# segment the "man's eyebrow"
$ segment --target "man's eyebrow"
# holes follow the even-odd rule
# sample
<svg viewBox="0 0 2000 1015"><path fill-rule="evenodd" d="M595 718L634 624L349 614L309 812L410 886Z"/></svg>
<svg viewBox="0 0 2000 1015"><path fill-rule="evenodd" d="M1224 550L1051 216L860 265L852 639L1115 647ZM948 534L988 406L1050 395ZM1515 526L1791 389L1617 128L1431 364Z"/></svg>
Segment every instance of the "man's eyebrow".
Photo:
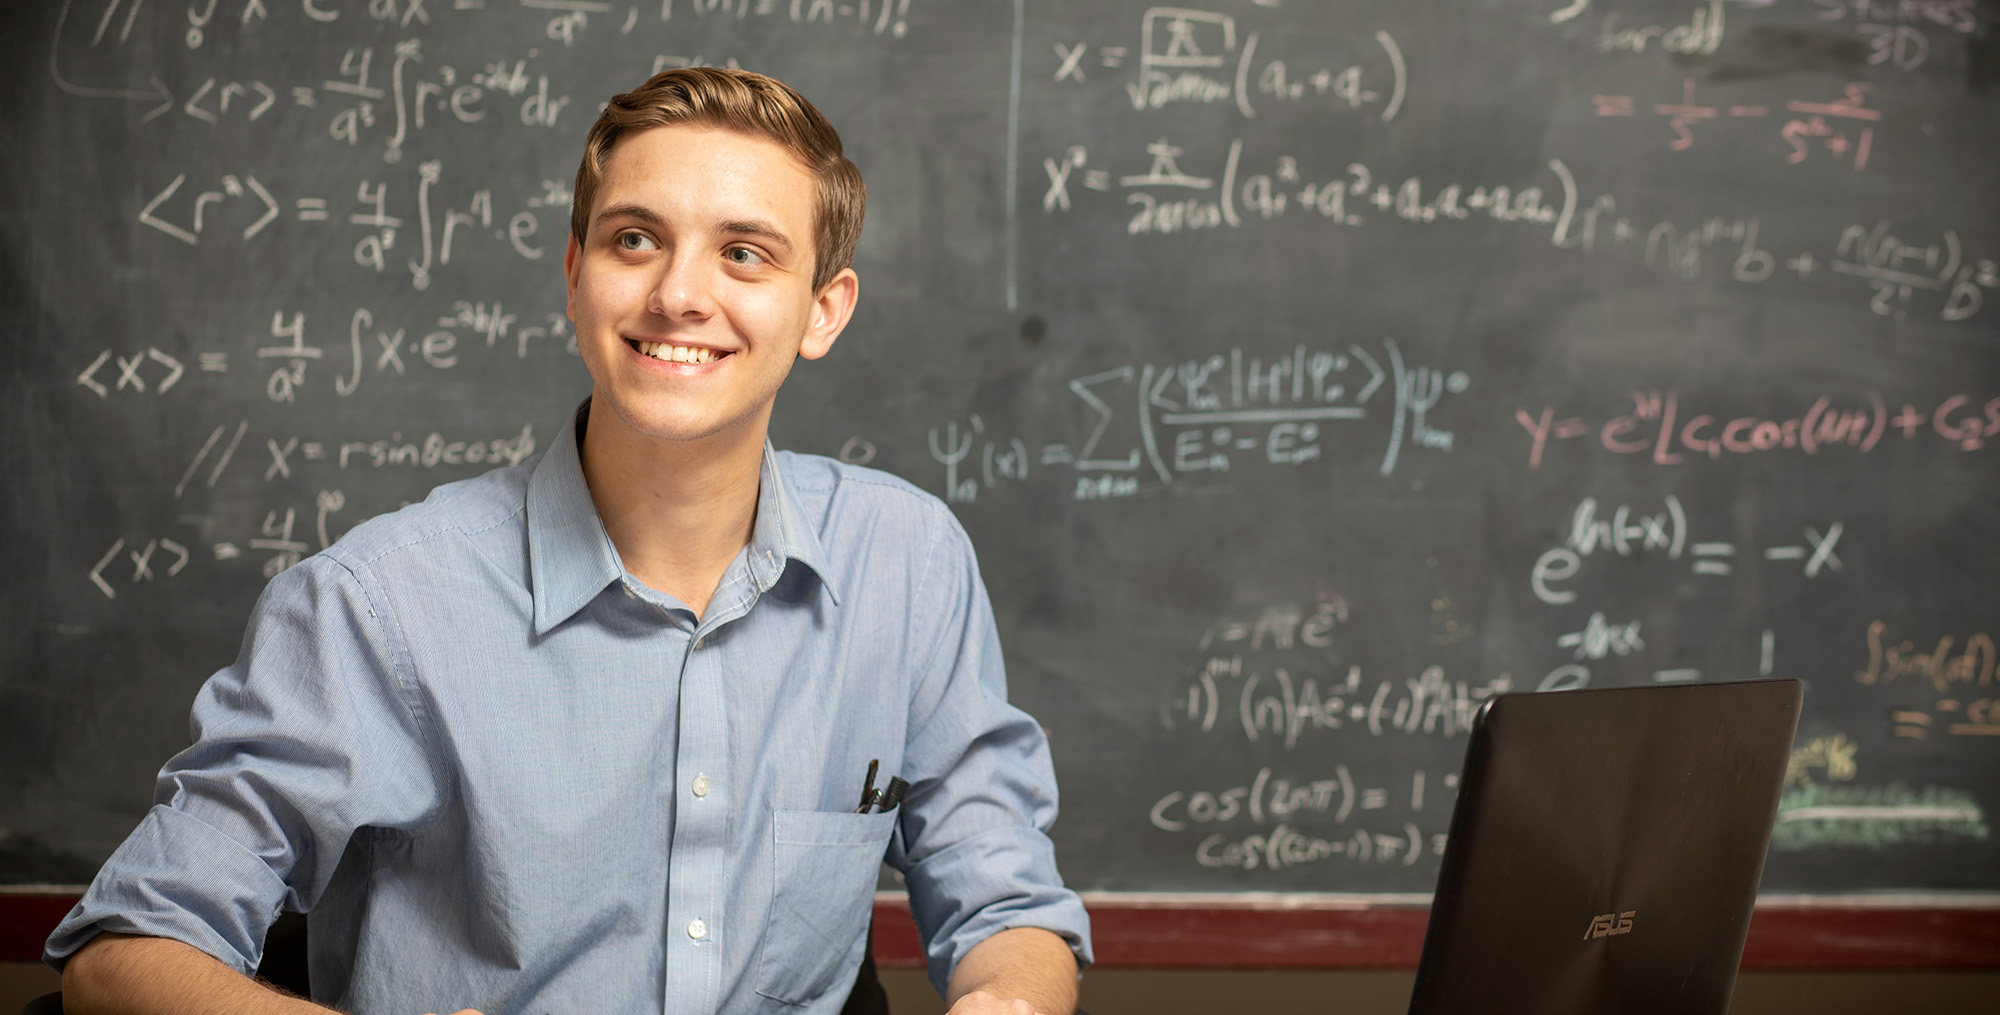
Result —
<svg viewBox="0 0 2000 1015"><path fill-rule="evenodd" d="M609 220L621 218L635 219L656 227L664 225L664 219L650 209L642 205L631 203L608 206L599 211L593 219L593 223L602 223Z"/></svg>
<svg viewBox="0 0 2000 1015"><path fill-rule="evenodd" d="M731 220L719 224L720 231L733 235L755 237L780 248L782 253L789 254L795 250L791 240L773 224L759 220Z"/></svg>

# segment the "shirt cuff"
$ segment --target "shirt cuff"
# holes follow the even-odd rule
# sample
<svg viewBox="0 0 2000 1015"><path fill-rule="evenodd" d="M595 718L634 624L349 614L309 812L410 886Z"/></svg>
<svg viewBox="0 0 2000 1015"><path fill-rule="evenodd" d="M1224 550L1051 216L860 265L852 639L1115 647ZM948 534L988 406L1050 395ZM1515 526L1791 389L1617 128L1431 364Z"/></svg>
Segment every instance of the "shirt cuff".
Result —
<svg viewBox="0 0 2000 1015"><path fill-rule="evenodd" d="M931 980L941 995L945 993L951 973L971 948L999 931L1020 927L1043 928L1065 939L1082 970L1093 961L1088 916L1078 896L1061 884L1054 862L1052 845L1044 834L1030 828L994 828L939 850L905 872L913 914L925 941Z"/></svg>
<svg viewBox="0 0 2000 1015"><path fill-rule="evenodd" d="M171 938L186 943L251 976L261 959L264 937L289 889L262 858L202 820L164 805L155 805L103 867L79 903L56 928L45 946L43 960L60 971L70 956L102 932Z"/></svg>

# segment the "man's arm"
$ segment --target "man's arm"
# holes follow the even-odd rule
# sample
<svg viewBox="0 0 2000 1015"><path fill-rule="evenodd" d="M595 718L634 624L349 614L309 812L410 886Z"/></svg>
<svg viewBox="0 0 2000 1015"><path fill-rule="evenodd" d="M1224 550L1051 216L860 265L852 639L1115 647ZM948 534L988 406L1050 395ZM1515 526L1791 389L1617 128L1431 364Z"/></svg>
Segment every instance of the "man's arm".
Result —
<svg viewBox="0 0 2000 1015"><path fill-rule="evenodd" d="M182 1015L199 1015L221 1011L251 1015L322 1015L331 1010L292 996L242 974L195 947L170 938L101 934L70 958L62 971L63 1009L71 1015Z"/></svg>
<svg viewBox="0 0 2000 1015"><path fill-rule="evenodd" d="M248 625L240 658L204 683L191 712L192 743L160 769L153 806L51 937L44 956L63 970L65 1001L71 1011L325 1012L248 978L274 914L316 904L356 827L407 827L419 822L441 797L423 734L404 699L379 605L370 600L351 570L331 557L317 556L287 570L268 584Z"/></svg>
<svg viewBox="0 0 2000 1015"><path fill-rule="evenodd" d="M1078 965L1068 945L1059 935L1037 928L1012 928L993 935L970 949L950 977L947 1001L952 1004L951 1015L1074 1015L1078 991Z"/></svg>
<svg viewBox="0 0 2000 1015"><path fill-rule="evenodd" d="M209 1015L220 1010L239 1015L322 1015L334 1011L245 976L197 948L174 939L102 933L69 958L61 976L65 1015ZM468 1008L455 1015L480 1015Z"/></svg>
<svg viewBox="0 0 2000 1015"><path fill-rule="evenodd" d="M903 766L917 775L900 808L899 834L892 836L887 861L904 874L913 914L924 941L933 983L954 1006L954 1015L993 1012L1070 1015L1076 1004L1078 970L1090 962L1089 918L1079 898L1062 884L1048 832L1057 815L1057 789L1047 738L1037 722L1007 701L1005 669L992 609L969 539L947 508L937 503L930 569L921 585L925 605L912 612L927 622L928 653L914 659L909 738Z"/></svg>

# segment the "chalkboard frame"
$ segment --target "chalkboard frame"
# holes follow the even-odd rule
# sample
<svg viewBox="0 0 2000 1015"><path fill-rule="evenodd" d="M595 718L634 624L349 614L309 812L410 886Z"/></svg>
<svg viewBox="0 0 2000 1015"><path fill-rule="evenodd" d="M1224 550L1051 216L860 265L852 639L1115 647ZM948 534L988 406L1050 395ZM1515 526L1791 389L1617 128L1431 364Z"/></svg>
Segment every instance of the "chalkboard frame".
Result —
<svg viewBox="0 0 2000 1015"><path fill-rule="evenodd" d="M1362 898L1317 895L1291 896L1178 895L1172 896L1108 893L1091 895L1089 903L1097 921L1100 956L1106 968L1246 967L1307 968L1406 968L1414 964L1427 914L1419 896L1373 897L1371 901L1342 901ZM1050 404L1076 409L1087 404L1080 401L1070 405L1063 391L1072 391L1092 377L1105 377L1104 368L1121 366L1129 374L1136 368L1144 369L1146 357L1164 356L1170 359L1205 356L1214 350L1208 345L1191 345L1161 350L1146 346L1145 357L1133 350L1126 356L1119 342L1140 346L1137 338L1147 334L1145 316L1121 307L1116 315L1089 313L1092 307L1065 304L1064 294L1088 287L1089 278L1072 280L1068 275L1076 264L1099 265L1104 272L1119 274L1150 266L1171 253L1159 245L1134 248L1139 259L1082 256L1091 253L1101 254L1119 249L1117 240L1101 238L1102 248L1095 239L1076 256L1052 268L1064 277L1052 279L1033 275L1023 280L1015 279L1012 259L1007 261L1004 291L1009 314L997 323L943 336L952 341L964 341L965 348L978 354L952 358L955 367L963 365L964 370L929 379L928 387L913 380L894 394L910 403L946 414L983 410L985 423L997 434L1012 420L1007 414L1014 408L1024 418L1048 409ZM1788 896L1766 902L1753 925L1744 963L1746 968L1849 969L1942 969L1975 967L2000 968L2000 894L1868 896L1835 894L1820 898ZM1008 209L1020 198L1026 198L1029 214L1021 220L1030 224L1023 238L1008 234L994 249L1005 249L1010 259L1016 249L1042 249L1037 245L1066 227L1047 215L1036 219L1032 199L1042 191L1044 180L1036 177L1037 171L1051 176L1057 169L1040 170L1035 159L1057 155L1067 150L1062 147L1080 138L1091 143L1094 150L1093 169L1111 164L1105 161L1114 150L1108 138L1101 140L1095 134L1066 134L1076 123L1089 123L1087 115L1101 97L1080 99L1072 106L1066 103L1059 107L1075 115L1070 121L1057 117L1029 118L1029 130L1021 137L1019 165L1026 179L999 186L997 171L980 200L960 202L965 207L956 209L966 221L994 214L1003 194ZM1352 337L1363 344L1394 333L1413 354L1420 349L1442 367L1428 368L1438 372L1468 361L1482 386L1499 387L1494 380L1510 376L1499 370L1501 363L1481 361L1462 346L1468 339L1457 337L1461 330L1448 322L1438 324L1422 314L1399 314L1345 316L1343 337L1327 347L1336 352ZM0 888L0 958L34 959L40 952L41 940L51 925L73 904L77 888L66 886L29 886L13 885ZM1601 73L1596 78L1578 78L1568 108L1573 115L1544 123L1531 116L1516 116L1514 107L1498 109L1494 121L1503 134L1538 137L1553 129L1566 130L1569 145L1587 151L1593 138L1603 145L1613 145L1610 134L1594 134L1582 128L1599 122L1592 117L1583 85L1602 80L1622 85L1622 79ZM961 303L973 303L984 309L1000 295L988 290L1001 288L997 283L989 288L979 271L990 266L982 257L962 249L954 257L937 259L940 286L921 287L906 284L907 289L925 288L947 293L949 298L937 297L935 306L955 308ZM1491 305L1481 304L1487 326L1476 333L1483 348L1517 339L1551 323L1503 298L1517 279L1510 275L1504 284L1493 285L1494 292L1477 293ZM1354 128L1351 147L1379 170L1397 164L1399 159L1413 167L1419 160L1427 167L1450 165L1448 145L1427 143L1406 149L1395 138L1383 137L1368 145L1364 130ZM899 902L889 898L878 903L884 965L910 966L922 962L913 932ZM1647 207L1632 198L1631 189L1653 180L1652 174L1643 174L1640 182L1626 184L1627 203L1650 218L1658 215L1662 227L1679 228L1693 222L1697 214L1742 214L1745 202L1710 207L1708 203L1676 203L1670 194L1659 194ZM1601 257L1587 262L1577 261L1573 277L1566 275L1569 285L1586 289L1594 285L1637 285L1650 276L1641 271L1641 265ZM1830 304L1825 309L1796 294L1784 297L1778 304L1787 314L1797 314L1802 322L1789 330L1804 335L1830 321L1844 321L1851 308L1844 310ZM875 99L885 88L848 87L846 92L857 97L851 110L834 110L838 122L857 125L851 137L867 138ZM1328 294L1343 288L1365 290L1371 282L1378 282L1393 275L1394 264L1373 268L1340 260L1327 262L1339 271L1343 286L1324 286ZM934 209L918 201L914 192L907 201L881 203L874 220L878 236L895 236L900 214L914 218ZM1739 72L1760 72L1758 61L1784 57L1783 47L1776 44L1792 37L1781 33L1753 36L1746 33L1746 41L1761 37L1772 44L1765 51L1751 47L1729 56L1740 61L1732 65ZM1093 349L1092 356L1041 368L1045 373L1035 373L1036 364L1052 356L1049 350L1056 349L1084 334L1094 335L1103 348ZM879 166L887 174L876 179L893 179L889 169L899 158L912 165L918 155L931 154L919 148L936 146L909 145L899 142L874 149L870 169L874 173ZM1728 317L1733 298L1729 294L1737 290L1701 288L1686 289L1702 297L1702 321L1719 321ZM1585 312L1564 319L1579 330L1561 332L1558 338L1574 344L1557 350L1569 361L1586 348L1585 333L1597 314ZM1537 160L1547 152L1522 150L1508 155L1509 171L1520 170L1518 176L1507 176L1514 183L1546 171ZM1055 681L1062 673L1038 677L1033 667L1025 667L1015 675L1018 686L1053 700ZM877 438L887 450L893 441L881 434L916 434L920 427L931 423L930 416L912 415L910 424L896 430L884 424L870 441L863 441L872 457ZM1607 461L1641 464L1650 459L1656 466L1675 454L1664 437L1652 454ZM1922 599L1923 603L1977 601L1960 593L1956 587L1931 589ZM1009 110L1018 110L1023 100L1020 56L1010 64L1014 71ZM1280 323L1279 331L1300 329L1317 316L1316 305L1295 310L1294 321ZM1029 90L1025 96L1029 109L1048 104L1051 95L1064 96L1067 92L1050 92L1047 84ZM1070 388L1055 390L1055 399L1043 398L1035 384L1067 375ZM1411 451L1401 476L1434 479L1435 468L1426 471ZM842 434L863 432L859 426L843 430L828 421L813 417L800 425ZM137 197L161 196L167 181L163 168L161 176L144 181L146 189ZM876 386L846 385L856 403L877 399ZM1468 108L1457 113L1446 126L1469 122L1494 110ZM1209 234L1220 247L1240 252L1253 246L1247 241L1238 244L1226 238L1233 234L1219 233ZM1030 37L1030 45L1020 51L1048 54L1046 32ZM1669 61L1667 84L1676 88L1683 82L1680 61ZM1249 593L1289 594L1283 582L1272 580ZM1011 4L1017 41L1025 16L1026 4ZM60 379L69 389L78 389L71 375L88 360L79 358ZM1490 257L1500 247L1487 248L1473 242L1465 247L1469 254ZM44 66L39 60L23 60L20 67L32 72L29 77L39 78ZM1387 33L1359 31L1350 33L1365 46ZM1254 141L1247 150L1253 160L1268 156L1279 149L1259 148ZM989 572L997 574L1003 570L1004 553L989 556ZM1030 638L1018 655L1033 658L1037 650L1044 648ZM1587 380L1598 378L1573 362L1566 367L1577 377ZM1515 424L1502 418L1500 430L1519 442L1523 437L1512 428ZM1203 617L1214 613L1210 603L1198 602L1184 608L1192 613L1207 610ZM1368 586L1367 577L1349 575L1342 580L1350 586ZM1029 584L1029 579L1040 579L1042 575L1027 571L1019 588L1040 588L1040 584ZM961 417L958 422L949 422L941 415L937 417L938 428L970 425ZM897 71L883 70L878 85L893 84ZM842 408L840 419L863 418L858 409ZM857 361L862 369L871 369L879 360L864 355ZM1552 249L1562 246L1563 237L1576 238L1559 230L1550 242ZM996 103L986 103L993 115L979 122L998 121L1000 106ZM1027 294L1018 319L1014 313L1018 290ZM1648 157L1648 166L1667 167L1673 165L1664 158ZM1025 614L1042 609L1043 603L1034 599L1022 608ZM1272 349L1248 348L1254 370L1256 356L1270 353ZM1743 394L1741 401L1746 405L1759 404L1760 394ZM863 271L871 279L894 278L886 271ZM1927 340L1945 341L1943 332L1921 331ZM1606 467L1605 476L1621 479L1630 478L1615 468ZM985 499L988 504L1000 499L1006 487L999 487ZM160 230L166 244L183 242L165 229ZM1882 326L1885 338L1889 330L1888 323L1871 318L1855 318ZM1454 305L1451 299L1431 299L1425 303L1446 307ZM1729 226L1729 222L1711 218L1711 231ZM1617 373L1620 383L1628 376L1645 377L1644 371ZM1087 186L1079 181L1074 196L1083 201ZM1632 342L1648 336L1658 338L1659 328L1632 337ZM1875 552L1888 559L1898 555L1888 546ZM1151 578L1185 576L1159 571L1148 573ZM978 529L978 515L968 510L969 526ZM1054 569L1055 576L1064 577L1080 568ZM1934 180L1926 189L1936 193L1947 189ZM1124 101L1115 89L1107 93L1113 104ZM1609 435L1613 428L1626 425L1614 419L1602 433ZM132 551L119 536L119 548L111 551L114 556L122 550ZM207 293L203 299L224 299L227 293ZM102 368L116 373L117 363L106 360ZM1274 43L1267 43L1266 55L1280 54ZM944 464L924 462L920 447L913 455L919 464ZM884 67L911 65L909 61L883 62ZM867 348L851 338L847 347L851 350ZM995 7L994 20L1004 20L1005 10ZM1954 630L1950 624L1942 620L1937 623L1940 631ZM20 37L41 39L47 36L28 31ZM927 336L926 350L934 349L936 336ZM1117 328L1106 328L1101 325L1106 318L1117 322ZM1789 171L1774 164L1763 167L1770 172ZM1657 299L1644 304L1648 309L1670 300ZM784 64L782 59L773 54L772 70ZM222 466L218 464L214 473L208 473L211 487ZM1056 83L1067 90L1060 71L1055 72ZM226 625L232 633L240 622L240 616ZM1073 747L1059 743L1058 758ZM1200 586L1200 582L1176 582L1183 588ZM1070 810L1071 815L1091 813L1085 807ZM880 305L889 306L895 298L914 298L907 292ZM821 95L822 90L807 81L808 90ZM1456 617L1422 618L1427 624L1431 619L1456 621ZM1730 336L1717 334L1710 341L1723 342ZM1214 126L1212 120L1199 120L1203 129ZM1106 41L1120 41L1108 32L1101 33ZM180 191L181 199L190 198L192 188ZM1129 166L1134 170L1146 168L1142 160ZM1512 81L1516 85L1535 85L1533 80ZM1303 485L1299 488L1308 493L1325 493ZM56 69L53 57L45 66L51 73ZM1351 515L1346 519L1351 527L1361 524ZM1346 137L1349 125L1339 127L1339 136ZM1037 77L1031 73L1025 80L1033 87ZM1216 330L1192 324L1191 331ZM1775 230L1767 228L1764 240L1770 241ZM190 112L168 112L169 116L195 115ZM922 132L897 131L901 138ZM1406 250L1396 247L1405 254L1418 249L1414 243ZM1084 835L1073 841L1090 842L1092 836ZM870 256L886 261L887 255L878 252ZM1088 800L1089 793L1076 793L1078 800ZM1069 46L1076 37L1064 36L1063 43ZM406 170L417 164L415 159L402 165ZM129 595L122 603L131 604L138 597ZM997 90L1000 80L996 75L990 82ZM1043 689L1036 690L1036 679L1044 680ZM1578 304L1587 311L1599 304ZM108 101L123 103L127 100L111 96ZM876 244L871 250L896 249ZM1009 639L1009 652L1016 652L1014 641ZM1490 89L1497 94L1518 89ZM1662 151L1649 149L1653 156L1664 156ZM1783 483L1774 481L1773 486L1783 492ZM1967 208L1991 207L1975 202ZM81 329L95 334L100 328L92 327ZM1418 633L1427 636L1435 634L1427 628ZM1408 637L1401 640L1415 643L1421 638ZM123 382L113 382L114 389L123 389ZM1130 154L1133 159L1139 159L1136 146ZM1065 786L1076 785L1066 774ZM135 111L129 119L138 116L153 116ZM1944 174L1944 183L1956 178L1949 174ZM1305 162L1310 170L1315 165L1309 157ZM1314 224L1314 229L1327 225L1323 220ZM1694 281L1683 277L1682 282L1694 286ZM1086 670L1088 665L1075 665L1073 669ZM843 90L831 90L830 95L839 96ZM1440 413L1444 424L1454 422ZM1184 130L1196 131L1192 121ZM1042 652L1042 656L1054 658L1057 654ZM891 464L886 455L879 465ZM1078 92L1080 96L1091 96L1097 93ZM1185 358L1186 363L1195 364L1197 359ZM90 370L84 370L84 377L94 376ZM388 316L380 304L374 308ZM1850 536L1850 545L1854 545L1858 537ZM1684 330L1693 335L1692 323ZM97 379L110 380L108 372ZM1538 296L1537 303L1552 298ZM181 394L190 391L192 387L182 387ZM1042 67L1043 78L1051 68ZM1607 116L1601 108L1594 115ZM1652 267L1649 253L1645 267ZM261 317L253 322L261 329ZM67 801L51 807L67 807ZM1474 176L1463 176L1466 181L1474 181ZM253 328L252 335L261 335L261 331ZM864 407L873 412L872 401ZM187 672L184 679L199 675ZM918 447L918 442L911 440L910 447ZM1084 417L1083 423L1091 423L1091 417ZM1610 454L1610 445L1600 440ZM1587 172L1584 183L1592 183ZM1421 21L1425 14L1412 15ZM36 327L45 327L45 322L37 322ZM96 346L82 349L87 354ZM1569 251L1580 259L1585 255ZM1626 260L1636 262L1637 254ZM1400 421L1395 432L1402 433ZM1296 346L1303 355L1305 346ZM1326 155L1337 151L1328 147ZM1098 766L1108 772L1111 766ZM1572 27L1582 31L1581 23ZM1818 393L1818 387L1806 393ZM1462 436L1473 437L1468 430ZM1391 449L1400 446L1391 441ZM1183 130L1177 125L1176 136ZM1514 274L1526 275L1525 269ZM1460 451L1474 450L1461 446ZM1598 174L1600 180L1610 177ZM1460 358L1447 357L1448 352ZM1103 820L1115 820L1107 815Z"/></svg>

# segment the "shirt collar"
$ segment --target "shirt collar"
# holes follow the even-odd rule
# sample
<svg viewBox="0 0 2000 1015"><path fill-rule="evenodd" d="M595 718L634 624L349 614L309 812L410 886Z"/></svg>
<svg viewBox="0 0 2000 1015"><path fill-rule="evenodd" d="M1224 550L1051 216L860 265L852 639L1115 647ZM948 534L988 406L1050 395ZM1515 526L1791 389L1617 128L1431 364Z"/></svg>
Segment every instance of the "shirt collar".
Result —
<svg viewBox="0 0 2000 1015"><path fill-rule="evenodd" d="M767 437L762 456L757 512L747 556L754 583L760 593L776 584L782 576L787 562L798 562L813 574L835 606L839 605L833 586L827 579L826 555L815 528L808 524L797 509L784 475L779 466L777 453Z"/></svg>
<svg viewBox="0 0 2000 1015"><path fill-rule="evenodd" d="M530 476L526 500L527 533L535 634L541 636L573 616L606 588L626 576L594 505L581 469L579 442L589 405L587 398L560 430ZM762 456L757 512L744 560L758 594L777 583L789 561L796 561L812 572L835 605L839 602L826 578L825 551L814 530L801 519L778 465L776 452L767 439Z"/></svg>

